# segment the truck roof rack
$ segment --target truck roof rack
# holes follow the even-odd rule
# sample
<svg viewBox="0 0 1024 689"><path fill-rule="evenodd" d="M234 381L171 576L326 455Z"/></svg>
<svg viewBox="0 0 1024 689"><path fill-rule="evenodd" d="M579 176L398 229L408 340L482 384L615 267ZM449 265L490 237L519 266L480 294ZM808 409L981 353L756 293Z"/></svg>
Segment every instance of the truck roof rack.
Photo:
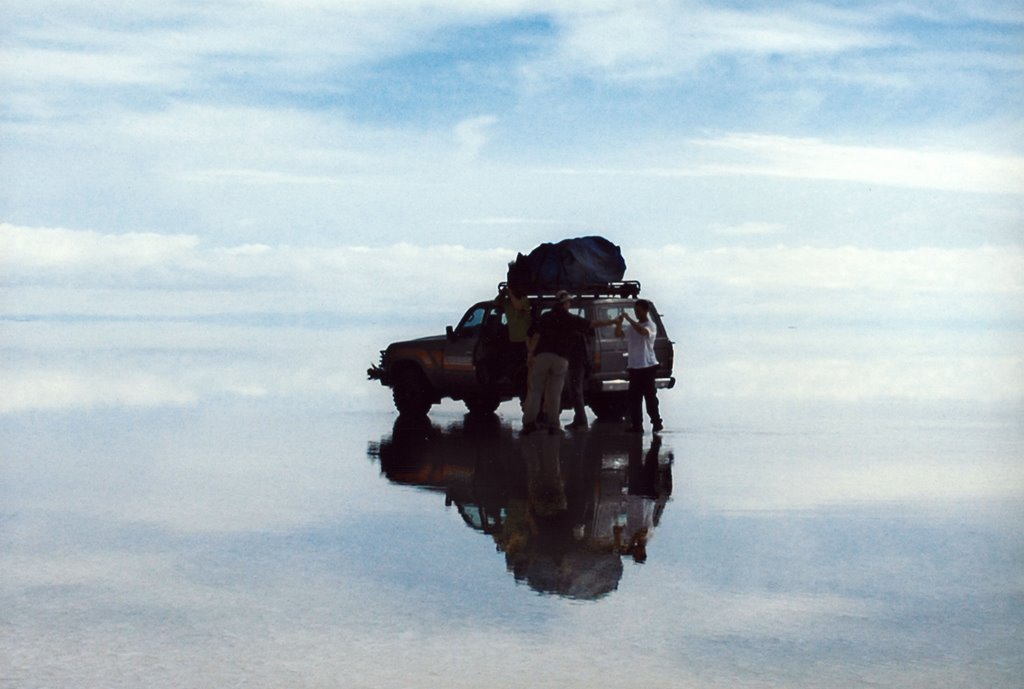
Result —
<svg viewBox="0 0 1024 689"><path fill-rule="evenodd" d="M589 284L570 288L555 286L532 287L527 290L527 296L535 298L553 298L559 290L565 289L576 297L590 297L594 298L609 297L637 297L641 289L640 281L625 281ZM498 286L499 292L507 289L507 282L500 282Z"/></svg>

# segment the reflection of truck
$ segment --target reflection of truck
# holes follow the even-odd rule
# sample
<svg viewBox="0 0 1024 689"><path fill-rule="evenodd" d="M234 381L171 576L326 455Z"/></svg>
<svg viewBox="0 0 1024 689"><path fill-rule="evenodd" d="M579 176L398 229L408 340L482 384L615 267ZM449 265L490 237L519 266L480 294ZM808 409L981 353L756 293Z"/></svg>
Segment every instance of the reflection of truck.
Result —
<svg viewBox="0 0 1024 689"><path fill-rule="evenodd" d="M672 452L663 449L661 436L653 436L646 448L643 435L622 433L613 426L597 424L590 433L563 436L537 433L518 439L511 426L492 415L468 414L463 422L439 428L425 416L398 416L392 433L369 445L367 452L390 482L443 494L445 507L454 507L468 526L491 537L505 557L508 571L537 591L582 599L596 599L616 589L623 572L622 558L629 557L638 562L646 560L648 541L652 538L672 494Z"/></svg>
<svg viewBox="0 0 1024 689"><path fill-rule="evenodd" d="M507 349L508 336L507 317L495 299L472 305L455 327L448 326L446 334L393 343L381 352L380 364L370 367L367 375L392 389L395 406L401 414L424 414L444 397L463 401L471 412L493 412L500 402L525 395L526 382L525 365L509 370L497 361ZM627 382L625 339L616 336L611 326L597 330L587 341L589 372L585 387L585 401L599 418L621 418L625 409ZM589 320L613 319L632 307L641 288L637 281L602 284L576 290L570 311ZM662 388L673 387L673 348L658 310L652 303L650 314L658 329L655 351L659 362L657 385ZM528 295L534 318L552 307L555 292L551 291L535 291ZM498 291L506 289L503 282Z"/></svg>

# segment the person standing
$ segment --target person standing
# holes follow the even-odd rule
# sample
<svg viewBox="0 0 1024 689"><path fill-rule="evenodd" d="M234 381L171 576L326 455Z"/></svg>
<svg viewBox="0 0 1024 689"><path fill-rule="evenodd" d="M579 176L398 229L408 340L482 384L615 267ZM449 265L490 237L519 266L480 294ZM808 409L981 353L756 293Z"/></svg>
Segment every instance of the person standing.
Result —
<svg viewBox="0 0 1024 689"><path fill-rule="evenodd" d="M527 435L539 429L537 421L543 396L546 421L552 434L561 432L559 417L561 410L561 395L572 354L578 339L592 328L616 324L613 320L591 321L569 313L568 307L573 297L563 289L557 293L554 307L534 321L529 330L530 336L527 342L529 379L528 390L524 407L522 435Z"/></svg>
<svg viewBox="0 0 1024 689"><path fill-rule="evenodd" d="M589 349L587 341L588 335L577 335L573 350L569 358L568 386L569 397L573 410L573 421L568 425L569 429L578 431L587 430L589 426L585 405L585 382L589 374Z"/></svg>
<svg viewBox="0 0 1024 689"><path fill-rule="evenodd" d="M503 357L502 374L507 375L510 380L514 380L516 371L526 364L527 358L527 343L529 329L532 323L532 312L529 300L518 287L508 285L505 290L501 291L496 299L497 304L504 310L508 326L508 345Z"/></svg>
<svg viewBox="0 0 1024 689"><path fill-rule="evenodd" d="M644 299L638 299L634 306L635 319L625 312L621 317L630 322L625 332L628 349L627 368L629 384L627 396L630 425L625 431L643 433L643 404L651 420L654 433L660 432L663 428L656 388L656 372L659 363L655 354L654 345L657 334L657 326L649 316L651 303Z"/></svg>

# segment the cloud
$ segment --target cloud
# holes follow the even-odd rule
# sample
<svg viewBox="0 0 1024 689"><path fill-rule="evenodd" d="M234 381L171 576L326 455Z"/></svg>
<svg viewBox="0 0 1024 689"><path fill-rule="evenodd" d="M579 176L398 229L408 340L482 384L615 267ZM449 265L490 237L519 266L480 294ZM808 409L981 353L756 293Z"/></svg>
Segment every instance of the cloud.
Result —
<svg viewBox="0 0 1024 689"><path fill-rule="evenodd" d="M910 354L893 346L888 356L883 352L874 352L859 359L852 359L847 351L835 356L804 356L798 361L765 354L758 361L736 355L691 371L687 384L711 397L758 400L771 399L776 401L819 400L854 402L883 399L925 402L948 401L969 401L983 404L1024 402L1020 381L1024 380L1024 358L1012 355L988 356Z"/></svg>
<svg viewBox="0 0 1024 689"><path fill-rule="evenodd" d="M57 270L69 275L82 271L91 274L97 269L113 272L132 271L149 266L170 265L178 263L198 246L199 239L191 235L164 235L152 233L130 233L115 235L59 228L28 228L2 223L0 227L0 261L5 267L6 278L16 275L28 276L38 270Z"/></svg>
<svg viewBox="0 0 1024 689"><path fill-rule="evenodd" d="M319 247L255 244L207 246L191 235L164 235L137 233L118 235L54 228L31 228L0 223L0 268L7 293L18 290L22 298L5 300L8 313L25 309L86 309L85 313L118 313L119 308L137 309L147 298L152 305L142 311L149 314L218 313L239 309L247 312L257 308L285 311L316 309L336 309L359 314L385 307L411 313L419 309L424 288L436 291L438 309L465 308L466 290L482 297L492 295L516 251L508 249L473 250L457 245L420 246L403 243L374 248L357 246ZM125 291L120 299L103 299L90 308L75 297L68 303L64 290ZM51 305L45 306L47 289L53 290Z"/></svg>
<svg viewBox="0 0 1024 689"><path fill-rule="evenodd" d="M488 139L487 130L499 120L495 117L489 115L471 118L460 122L455 126L455 136L461 157L470 160L475 159L486 144Z"/></svg>
<svg viewBox="0 0 1024 689"><path fill-rule="evenodd" d="M195 404L199 399L196 391L173 377L156 375L150 372L136 371L101 372L76 369L38 368L10 371L0 370L0 377L5 392L0 401L0 414L32 410L82 409L117 406L130 407L147 407L187 405Z"/></svg>
<svg viewBox="0 0 1024 689"><path fill-rule="evenodd" d="M832 180L897 188L1020 193L1020 160L1011 153L984 153L1012 149L1019 128L1002 65L1020 57L1010 45L984 42L971 50L990 61L971 96L914 85L933 52L954 63L965 50L898 24L922 8L909 5L874 19L871 10L834 9L798 4L744 10L667 2L545 2L517 0L481 4L466 1L254 3L243 10L231 3L70 3L7 3L0 86L5 92L0 138L6 175L0 188L0 218L29 225L89 227L116 234L136 229L214 238L225 243L262 243L383 244L429 235L477 247L505 243L499 223L462 223L465 218L538 218L567 228L620 226L663 242L676 233L679 217L693 217L704 234L764 218L786 224L787 237L809 238L829 229L829 221L804 212L805 224L766 209L786 193L766 192L759 209L730 206L737 178L802 182ZM885 106L869 120L892 110L937 118L966 102L980 110L955 115L955 126L917 136L946 144L914 149L899 128L875 130L853 111ZM1009 233L979 219L961 230L999 243ZM604 181L536 174L557 165L565 170L609 172ZM912 229L916 242L941 221L961 225L939 210ZM969 21L973 10L944 8L943 26ZM899 63L898 84L872 85L862 73L889 75ZM842 194L814 199L818 216L838 207ZM909 109L903 99L919 87L932 94ZM903 209L878 207L878 216L895 218ZM964 217L982 218L986 208L963 208Z"/></svg>
<svg viewBox="0 0 1024 689"><path fill-rule="evenodd" d="M371 399L387 404L361 373L387 341L441 332L474 303L492 297L516 249L471 249L457 245L305 246L261 244L213 245L189 235L124 234L0 225L0 336L6 347L1 414L37 409L194 405L223 396L302 400L342 395L353 406ZM644 295L654 299L679 347L682 385L703 398L859 401L877 399L1018 404L1022 360L1016 328L1024 321L1024 247L888 250L851 247L728 247L700 249L668 244L659 248L626 250L627 278L642 280ZM708 334L708 327L726 330L721 343L693 341L693 332ZM350 363L339 366L339 351Z"/></svg>
<svg viewBox="0 0 1024 689"><path fill-rule="evenodd" d="M506 226L537 225L560 226L564 224L559 221L551 219L520 217L482 217L480 218L469 218L461 220L459 224L469 225L492 226Z"/></svg>
<svg viewBox="0 0 1024 689"><path fill-rule="evenodd" d="M470 249L457 245L400 243L381 247L342 246L324 247L254 244L228 246L208 245L195 236L142 233L110 234L60 228L35 228L0 223L0 265L7 285L30 284L58 286L90 283L96 286L199 287L220 284L228 287L243 279L248 287L263 281L285 280L296 286L321 286L338 280L347 290L377 274L388 284L419 284L440 279L466 283L480 279L490 286L503 277L504 266L518 251L510 248ZM682 245L669 245L656 249L628 250L628 266L639 266L638 273L659 273L663 265L672 264L686 280L709 280L735 288L805 288L860 291L1007 294L1024 293L1024 248L983 246L971 249L916 248L899 251L848 246L831 248L803 246L693 248ZM727 231L755 234L777 231L778 224L750 222ZM508 218L485 220L500 225L523 223L525 219Z"/></svg>
<svg viewBox="0 0 1024 689"><path fill-rule="evenodd" d="M819 140L749 134L735 134L723 137L694 141L697 146L712 149L726 155L735 155L739 160L706 164L701 171L706 174L769 176L808 179L851 181L872 185L987 193L1024 194L1024 156L998 155L962 150L931 150L835 144Z"/></svg>
<svg viewBox="0 0 1024 689"><path fill-rule="evenodd" d="M635 250L630 253L630 264L640 275L660 272L658 267L671 265L687 281L716 283L721 286L758 293L767 290L795 290L887 294L892 297L909 293L926 293L951 296L974 294L1016 296L1024 293L1024 247L982 247L970 249L921 248L902 250L873 249L850 246L832 248L779 246L766 248L726 247L696 251L679 245L670 245L654 250Z"/></svg>
<svg viewBox="0 0 1024 689"><path fill-rule="evenodd" d="M911 41L900 21L937 12L905 4L893 10L888 4L841 10L796 3L765 9L727 9L692 3L599 1L586 3L522 0L482 3L453 0L294 3L269 1L248 4L243 10L232 4L134 3L130 9L115 3L93 3L86 7L44 0L36 3L9 2L8 59L0 64L0 79L16 87L13 91L56 84L101 90L137 86L164 97L182 93L208 101L255 91L265 95L320 93L336 99L352 88L348 79L375 65L427 51L434 59L443 55L436 46L459 30L512 25L518 21L548 22L555 30L531 35L533 50L519 52L504 64L506 79L529 74L534 85L545 79L571 79L580 75L601 80L646 82L678 78L715 59L827 57L881 48L906 48ZM968 7L944 8L937 21L969 22L975 13ZM1015 13L991 12L986 21L1013 27ZM61 99L59 90L48 94Z"/></svg>
<svg viewBox="0 0 1024 689"><path fill-rule="evenodd" d="M686 165L675 166L662 154L663 164L649 163L645 166L592 168L580 167L552 168L545 170L548 174L685 178L718 177L766 177L858 183L871 186L979 193L1024 195L1024 156L1000 155L970 150L885 147L831 143L818 139L744 133L736 133L723 136L691 140L686 155L689 161Z"/></svg>
<svg viewBox="0 0 1024 689"><path fill-rule="evenodd" d="M157 305L162 294L216 290L222 305L265 302L266 307L279 297L278 308L311 308L315 304L331 309L362 313L382 303L398 307L418 299L427 285L440 296L439 308L464 308L468 299L488 296L505 275L506 265L522 248L470 249L462 246L401 243L378 247L350 246L319 247L259 244L210 245L193 236L132 233L118 235L58 228L33 228L0 223L0 267L6 289L51 289L148 290ZM849 246L830 248L802 246L691 248L681 245L627 250L627 275L684 293L697 285L712 286L720 293L745 292L751 295L788 295L793 292L872 295L945 298L953 301L973 297L1014 298L1024 293L1024 251L1021 247L931 248L888 250ZM775 229L775 225L754 223L741 226L748 233ZM101 312L111 303L105 301L94 306ZM184 299L180 308L197 308ZM500 226L518 220L493 221ZM18 305L7 302L8 313Z"/></svg>
<svg viewBox="0 0 1024 689"><path fill-rule="evenodd" d="M655 2L651 3L611 3L585 10L558 13L563 36L553 61L562 72L596 73L618 80L647 80L668 78L694 70L704 61L721 56L757 55L761 56L833 54L856 48L877 47L884 41L880 35L866 32L861 27L840 22L838 16L824 18L793 8L783 10L751 11L716 9L699 5Z"/></svg>
<svg viewBox="0 0 1024 689"><path fill-rule="evenodd" d="M713 228L716 234L724 236L733 236L737 237L752 236L762 236L778 234L784 230L786 226L782 223L768 222L755 222L751 221L729 226L717 226Z"/></svg>

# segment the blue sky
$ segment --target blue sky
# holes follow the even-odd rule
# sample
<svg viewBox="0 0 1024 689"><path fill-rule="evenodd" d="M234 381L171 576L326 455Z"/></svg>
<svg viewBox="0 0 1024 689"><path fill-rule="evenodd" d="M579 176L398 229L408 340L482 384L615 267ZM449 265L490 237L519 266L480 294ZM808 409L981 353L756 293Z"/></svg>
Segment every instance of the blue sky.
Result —
<svg viewBox="0 0 1024 689"><path fill-rule="evenodd" d="M369 304L354 295L369 284L404 306L427 279L441 284L437 307L462 310L467 295L491 290L515 252L565 237L601 233L621 245L636 276L673 295L720 289L706 303L729 304L773 293L792 310L821 310L799 291L824 283L877 312L876 294L912 293L889 317L927 311L967 313L1019 313L1024 215L1024 10L1015 2L792 3L570 2L424 0L365 2L33 2L5 2L3 12L0 119L0 256L6 313L298 311L365 312Z"/></svg>
<svg viewBox="0 0 1024 689"><path fill-rule="evenodd" d="M4 9L2 140L6 191L0 193L0 217L16 225L122 232L183 232L226 243L249 241L373 245L411 239L494 246L512 230L530 240L590 229L639 235L649 242L715 242L721 228L778 226L783 242L846 243L852 231L837 215L838 199L852 199L864 228L908 207L936 205L939 219L953 213L959 232L946 221L882 228L872 240L911 244L1017 242L1021 216L1024 75L1024 13L1016 3L890 3L787 4L643 2L541 3L522 0L488 3L453 1L424 2L103 3L13 2ZM978 212L1005 215L1001 223L973 220Z"/></svg>

